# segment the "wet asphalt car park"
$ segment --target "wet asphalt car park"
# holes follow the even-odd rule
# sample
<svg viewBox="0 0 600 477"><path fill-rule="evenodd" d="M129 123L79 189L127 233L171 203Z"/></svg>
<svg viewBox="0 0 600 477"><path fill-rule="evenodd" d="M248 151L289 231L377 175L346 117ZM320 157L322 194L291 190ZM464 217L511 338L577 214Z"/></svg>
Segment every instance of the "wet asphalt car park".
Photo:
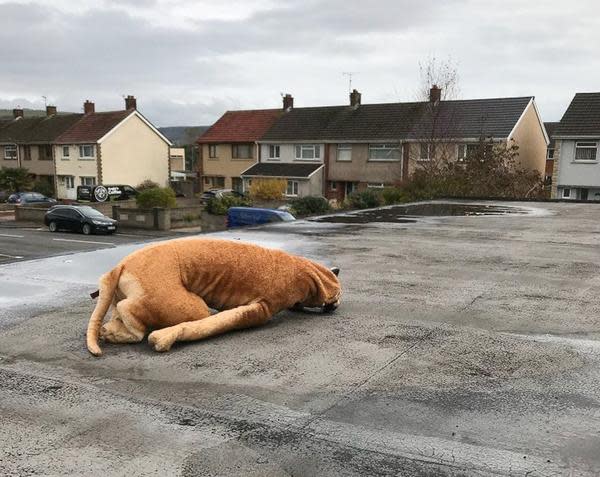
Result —
<svg viewBox="0 0 600 477"><path fill-rule="evenodd" d="M168 354L153 353L146 341L137 345L105 345L103 358L91 358L84 346L85 327L94 304L86 294L94 289L99 275L141 244L125 244L93 251L0 265L0 474L5 475L294 475L596 475L600 472L600 229L598 204L502 203L509 210L482 215L432 216L404 210L366 212L397 220L356 220L322 219L219 233L213 235L277 247L340 267L344 292L340 308L330 316L283 312L264 327L236 332L202 342L178 345Z"/></svg>

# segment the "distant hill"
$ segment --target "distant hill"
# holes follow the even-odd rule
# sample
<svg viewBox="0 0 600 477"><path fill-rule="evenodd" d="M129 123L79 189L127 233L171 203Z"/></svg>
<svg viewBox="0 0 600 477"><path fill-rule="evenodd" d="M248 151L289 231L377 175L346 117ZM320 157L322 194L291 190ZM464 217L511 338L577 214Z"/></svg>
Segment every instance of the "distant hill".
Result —
<svg viewBox="0 0 600 477"><path fill-rule="evenodd" d="M210 126L179 126L175 127L166 127L158 128L160 132L170 140L174 145L179 146L190 145L195 143L199 136L203 134Z"/></svg>

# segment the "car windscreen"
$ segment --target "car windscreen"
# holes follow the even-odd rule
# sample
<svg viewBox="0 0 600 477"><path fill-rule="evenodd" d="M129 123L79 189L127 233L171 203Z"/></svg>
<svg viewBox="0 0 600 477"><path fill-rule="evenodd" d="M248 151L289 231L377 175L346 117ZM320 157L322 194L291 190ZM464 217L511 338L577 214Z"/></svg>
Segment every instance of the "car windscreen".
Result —
<svg viewBox="0 0 600 477"><path fill-rule="evenodd" d="M278 215L284 222L296 220L294 216L291 214L287 212L279 212Z"/></svg>
<svg viewBox="0 0 600 477"><path fill-rule="evenodd" d="M79 211L84 215L91 218L98 217L96 218L105 217L102 213L95 209L89 206L83 206L78 208Z"/></svg>

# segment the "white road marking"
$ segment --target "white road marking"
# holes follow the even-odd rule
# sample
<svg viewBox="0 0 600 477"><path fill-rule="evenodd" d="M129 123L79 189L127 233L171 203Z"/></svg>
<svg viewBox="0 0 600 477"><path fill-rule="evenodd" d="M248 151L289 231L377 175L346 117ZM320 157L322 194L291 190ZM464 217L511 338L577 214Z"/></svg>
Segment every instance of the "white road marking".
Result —
<svg viewBox="0 0 600 477"><path fill-rule="evenodd" d="M116 246L114 245L116 244L107 242L91 241L79 240L73 239L69 239L55 238L52 240L56 241L69 242L83 243L90 244L96 244L105 245Z"/></svg>
<svg viewBox="0 0 600 477"><path fill-rule="evenodd" d="M5 257L15 259L21 259L25 257L21 256L14 256L0 253L0 257Z"/></svg>
<svg viewBox="0 0 600 477"><path fill-rule="evenodd" d="M21 235L5 234L0 234L1 237L5 237L18 238L23 238L25 237Z"/></svg>

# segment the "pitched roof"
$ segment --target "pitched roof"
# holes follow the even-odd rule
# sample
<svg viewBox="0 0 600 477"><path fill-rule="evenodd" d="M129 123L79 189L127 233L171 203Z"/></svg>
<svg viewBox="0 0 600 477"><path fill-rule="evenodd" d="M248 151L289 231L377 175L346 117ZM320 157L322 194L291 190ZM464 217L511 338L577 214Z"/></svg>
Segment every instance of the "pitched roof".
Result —
<svg viewBox="0 0 600 477"><path fill-rule="evenodd" d="M253 142L259 139L271 126L280 115L283 110L275 109L266 109L262 110L250 110L228 111L201 136L197 140L198 143L219 143L242 142Z"/></svg>
<svg viewBox="0 0 600 477"><path fill-rule="evenodd" d="M323 166L323 163L256 163L239 175L246 177L280 177L303 178L307 178Z"/></svg>
<svg viewBox="0 0 600 477"><path fill-rule="evenodd" d="M134 110L122 110L115 111L92 113L87 114L82 116L80 120L57 138L56 142L62 144L70 144L96 142L123 120L127 117L135 112Z"/></svg>
<svg viewBox="0 0 600 477"><path fill-rule="evenodd" d="M24 117L0 123L0 143L6 143L29 144L37 143L42 144L55 142L57 138L75 124L83 115L81 114L67 114L63 115L55 115L48 117L36 117L30 118Z"/></svg>
<svg viewBox="0 0 600 477"><path fill-rule="evenodd" d="M349 106L337 106L302 108L296 108L284 113L262 137L260 141L296 141L311 140L334 141L362 141L385 140L421 139L431 137L433 129L437 137L442 136L456 138L478 138L482 136L507 138L533 97L527 97L442 101L435 106L428 102L364 104L356 108Z"/></svg>
<svg viewBox="0 0 600 477"><path fill-rule="evenodd" d="M544 126L548 135L550 142L548 146L550 148L554 148L555 144L554 135L557 128L560 123L558 122L544 122Z"/></svg>
<svg viewBox="0 0 600 477"><path fill-rule="evenodd" d="M532 100L532 96L525 97L441 101L435 108L440 108L433 113L427 113L432 110L430 103L423 103L423 110L421 115L411 131L411 137L418 139L426 138L431 136L433 118L435 118L435 128L439 136L454 138L477 138L482 137L507 138L521 117L526 108Z"/></svg>
<svg viewBox="0 0 600 477"><path fill-rule="evenodd" d="M600 137L600 93L577 93L571 102L554 133L555 137L566 136L595 136Z"/></svg>

